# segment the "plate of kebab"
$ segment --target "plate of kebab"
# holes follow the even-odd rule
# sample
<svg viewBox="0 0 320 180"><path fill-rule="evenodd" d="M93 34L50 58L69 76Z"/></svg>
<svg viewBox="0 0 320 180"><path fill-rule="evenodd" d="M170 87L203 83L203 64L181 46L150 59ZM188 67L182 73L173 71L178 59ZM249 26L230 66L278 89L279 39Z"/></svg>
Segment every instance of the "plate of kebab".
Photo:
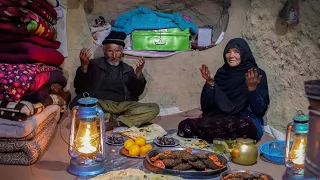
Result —
<svg viewBox="0 0 320 180"><path fill-rule="evenodd" d="M227 168L228 160L223 156L212 152L196 149L187 148L179 147L162 147L164 148L159 148L152 150L148 152L146 158L147 162L157 169L164 173L167 173L175 175L198 176L204 176L216 174L223 172Z"/></svg>

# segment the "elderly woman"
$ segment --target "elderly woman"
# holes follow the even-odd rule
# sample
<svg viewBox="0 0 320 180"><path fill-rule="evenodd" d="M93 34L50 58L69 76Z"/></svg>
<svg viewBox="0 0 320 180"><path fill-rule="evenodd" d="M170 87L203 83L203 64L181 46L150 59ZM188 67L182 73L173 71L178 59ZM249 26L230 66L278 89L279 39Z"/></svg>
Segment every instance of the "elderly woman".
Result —
<svg viewBox="0 0 320 180"><path fill-rule="evenodd" d="M256 140L260 140L263 134L263 128L264 124L263 117L268 109L269 101L267 78L265 72L258 67L247 43L244 39L236 38L229 41L225 48L223 55L225 63L217 72L213 79L207 66L203 64L200 70L202 76L206 81L202 91L201 98L202 117L194 119L187 119L181 122L178 127L178 135L184 137L197 137L212 142L213 138L231 139L241 137L246 137Z"/></svg>

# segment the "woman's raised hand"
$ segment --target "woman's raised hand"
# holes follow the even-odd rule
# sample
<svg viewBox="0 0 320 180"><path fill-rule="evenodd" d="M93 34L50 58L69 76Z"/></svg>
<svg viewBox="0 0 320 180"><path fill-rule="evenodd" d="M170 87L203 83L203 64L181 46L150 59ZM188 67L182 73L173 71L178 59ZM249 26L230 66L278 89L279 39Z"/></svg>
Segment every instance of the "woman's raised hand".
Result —
<svg viewBox="0 0 320 180"><path fill-rule="evenodd" d="M212 85L214 82L214 81L208 68L205 64L202 64L202 67L200 69L201 74L204 79L205 79L208 84Z"/></svg>
<svg viewBox="0 0 320 180"><path fill-rule="evenodd" d="M262 77L262 75L259 75L257 71L257 69L249 69L247 73L246 74L246 84L248 88L248 91L252 91L256 90L256 89L258 85L261 81Z"/></svg>

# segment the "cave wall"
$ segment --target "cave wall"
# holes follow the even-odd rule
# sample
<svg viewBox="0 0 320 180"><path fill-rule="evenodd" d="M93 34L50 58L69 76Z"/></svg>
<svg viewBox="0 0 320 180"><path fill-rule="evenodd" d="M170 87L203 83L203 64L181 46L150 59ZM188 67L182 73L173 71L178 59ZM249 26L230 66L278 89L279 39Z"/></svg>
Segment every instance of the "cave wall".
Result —
<svg viewBox="0 0 320 180"><path fill-rule="evenodd" d="M303 110L304 113L308 113L308 104L304 90L304 81L314 79L319 79L320 75L320 30L320 0L314 0L300 1L299 5L300 11L300 23L296 26L290 26L282 25L278 18L279 11L284 7L284 0L252 0L246 17L247 21L243 30L243 36L249 41L259 66L266 71L268 80L271 102L267 117L269 124L279 129L284 130L288 122L291 121L297 110Z"/></svg>

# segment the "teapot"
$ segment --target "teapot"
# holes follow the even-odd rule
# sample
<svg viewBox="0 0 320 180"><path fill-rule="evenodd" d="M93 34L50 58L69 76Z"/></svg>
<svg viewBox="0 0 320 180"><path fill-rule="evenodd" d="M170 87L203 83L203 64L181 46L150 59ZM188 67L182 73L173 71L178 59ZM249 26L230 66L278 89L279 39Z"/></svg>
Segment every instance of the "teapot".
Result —
<svg viewBox="0 0 320 180"><path fill-rule="evenodd" d="M229 148L227 143L223 143L225 148L227 152L231 154L231 161L237 164L244 165L252 165L256 163L258 158L258 149L256 145L256 141L248 138L237 138L233 144L233 148Z"/></svg>

